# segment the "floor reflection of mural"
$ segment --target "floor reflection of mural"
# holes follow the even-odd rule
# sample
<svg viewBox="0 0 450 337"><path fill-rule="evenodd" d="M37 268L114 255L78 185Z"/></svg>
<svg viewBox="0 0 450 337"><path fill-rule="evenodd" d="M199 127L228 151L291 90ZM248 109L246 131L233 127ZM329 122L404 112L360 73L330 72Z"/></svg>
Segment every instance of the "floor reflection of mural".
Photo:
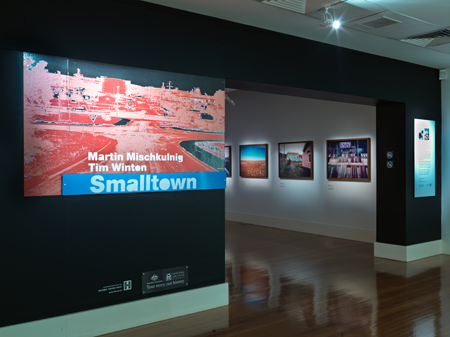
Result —
<svg viewBox="0 0 450 337"><path fill-rule="evenodd" d="M346 292L332 290L333 291L328 292L327 312L328 310L329 321L328 325L332 331L338 335L359 337L357 336L371 336L372 306L371 301L353 296L345 293Z"/></svg>
<svg viewBox="0 0 450 337"><path fill-rule="evenodd" d="M240 271L241 279L242 302L252 303L254 305L267 305L267 301L269 296L269 283L268 274L266 270L261 270L253 267L249 265L241 265Z"/></svg>
<svg viewBox="0 0 450 337"><path fill-rule="evenodd" d="M188 89L180 89L172 84L171 79L176 76L179 84L196 83L197 77L147 70L107 65L34 54L24 53L23 64L24 94L24 183L26 196L49 195L61 195L61 174L143 172L147 173L170 172L215 172L224 170L224 91L218 85L217 80L199 79L207 88L192 86Z"/></svg>
<svg viewBox="0 0 450 337"><path fill-rule="evenodd" d="M294 282L296 281L283 276L280 280L281 287L280 292L280 298L279 305L286 311L290 318L294 319L294 320L302 323L299 332L304 332L313 329L317 326L314 308L314 288L311 284Z"/></svg>

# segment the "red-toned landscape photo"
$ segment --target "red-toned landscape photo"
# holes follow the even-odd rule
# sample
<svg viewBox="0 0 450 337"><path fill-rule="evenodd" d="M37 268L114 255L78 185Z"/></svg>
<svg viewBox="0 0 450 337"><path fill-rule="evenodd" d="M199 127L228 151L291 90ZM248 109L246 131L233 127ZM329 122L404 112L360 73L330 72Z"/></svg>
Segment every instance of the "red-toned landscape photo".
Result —
<svg viewBox="0 0 450 337"><path fill-rule="evenodd" d="M61 195L61 174L124 173L219 172L224 172L224 132L225 126L223 81L218 80L150 70L115 66L28 53L23 53L24 102L24 196Z"/></svg>
<svg viewBox="0 0 450 337"><path fill-rule="evenodd" d="M240 145L240 176L250 178L268 178L268 162L267 158L268 144L258 144L256 145Z"/></svg>

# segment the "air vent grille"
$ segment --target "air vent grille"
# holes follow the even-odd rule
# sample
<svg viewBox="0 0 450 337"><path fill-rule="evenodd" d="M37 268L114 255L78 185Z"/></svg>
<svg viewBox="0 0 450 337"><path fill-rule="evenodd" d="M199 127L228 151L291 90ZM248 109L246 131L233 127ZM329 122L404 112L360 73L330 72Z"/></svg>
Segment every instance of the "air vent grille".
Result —
<svg viewBox="0 0 450 337"><path fill-rule="evenodd" d="M403 39L400 41L404 42L419 46L423 47L427 47L429 44L429 43L433 41L432 37L427 39Z"/></svg>
<svg viewBox="0 0 450 337"><path fill-rule="evenodd" d="M254 0L261 3L281 8L303 14L307 14L311 12L316 11L323 8L335 5L342 2L346 2L348 0Z"/></svg>
<svg viewBox="0 0 450 337"><path fill-rule="evenodd" d="M359 25L366 27L374 29L377 29L391 25L399 23L401 23L401 21L400 21L386 17L382 17L372 21L368 21L361 24Z"/></svg>
<svg viewBox="0 0 450 337"><path fill-rule="evenodd" d="M423 47L439 47L437 48L432 48L439 51L449 50L448 46L443 45L450 45L450 29L446 28L440 29L435 31L409 37L401 40L403 42L416 45Z"/></svg>
<svg viewBox="0 0 450 337"><path fill-rule="evenodd" d="M423 34L408 38L411 39L420 39L433 38L431 39L446 37L450 37L450 29L446 28L434 32Z"/></svg>
<svg viewBox="0 0 450 337"><path fill-rule="evenodd" d="M288 10L296 12L303 14L305 14L306 6L306 0L255 0L265 4L270 5Z"/></svg>

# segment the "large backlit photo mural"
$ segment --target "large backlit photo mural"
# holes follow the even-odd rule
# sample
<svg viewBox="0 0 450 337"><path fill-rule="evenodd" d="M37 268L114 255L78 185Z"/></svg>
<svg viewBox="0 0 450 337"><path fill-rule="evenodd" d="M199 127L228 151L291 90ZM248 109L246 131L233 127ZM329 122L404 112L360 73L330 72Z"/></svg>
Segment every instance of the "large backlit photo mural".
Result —
<svg viewBox="0 0 450 337"><path fill-rule="evenodd" d="M99 192L136 192L195 189L199 182L185 173L223 173L218 179L224 178L224 138L225 126L224 103L224 81L219 79L96 63L28 53L23 53L24 106L24 196L62 195L63 177L87 177L92 184L87 193L82 192L73 194L93 194ZM107 178L115 176L115 180L111 183ZM154 174L163 174L159 178ZM134 179L120 178L126 176Z"/></svg>

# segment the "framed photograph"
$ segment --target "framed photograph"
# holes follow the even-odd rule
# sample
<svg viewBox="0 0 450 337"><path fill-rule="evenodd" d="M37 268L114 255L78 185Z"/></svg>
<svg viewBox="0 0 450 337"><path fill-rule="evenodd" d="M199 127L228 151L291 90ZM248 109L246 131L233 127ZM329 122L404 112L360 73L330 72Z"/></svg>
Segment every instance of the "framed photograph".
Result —
<svg viewBox="0 0 450 337"><path fill-rule="evenodd" d="M370 181L370 138L361 138L357 139L327 140L327 180L345 180L366 181Z"/></svg>
<svg viewBox="0 0 450 337"><path fill-rule="evenodd" d="M250 145L240 145L239 151L240 169L240 176L247 178L268 178L268 144L254 144Z"/></svg>
<svg viewBox="0 0 450 337"><path fill-rule="evenodd" d="M232 151L231 146L225 146L225 153L224 166L226 174L226 177L231 177L232 175L232 168L231 155Z"/></svg>
<svg viewBox="0 0 450 337"><path fill-rule="evenodd" d="M313 141L308 141L306 142L296 142L280 143L278 144L279 154L278 158L279 168L279 177L283 179L313 179Z"/></svg>

